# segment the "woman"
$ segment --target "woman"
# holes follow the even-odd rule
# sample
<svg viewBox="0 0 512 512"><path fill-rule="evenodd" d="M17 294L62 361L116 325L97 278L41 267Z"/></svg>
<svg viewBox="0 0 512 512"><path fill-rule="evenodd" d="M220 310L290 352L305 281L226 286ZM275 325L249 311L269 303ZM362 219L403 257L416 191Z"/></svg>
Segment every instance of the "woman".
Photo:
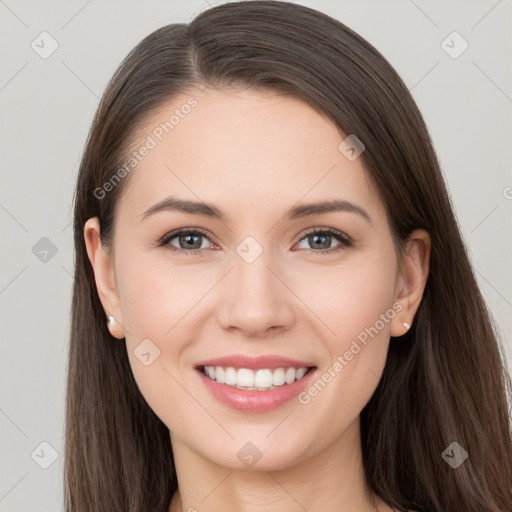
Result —
<svg viewBox="0 0 512 512"><path fill-rule="evenodd" d="M123 61L101 99L82 160L76 190L74 227L76 260L68 375L65 480L66 510L175 511L260 510L501 511L512 510L512 447L509 411L510 381L490 315L476 283L424 120L401 79L378 51L343 24L315 10L285 2L249 1L221 5L201 13L189 24L168 25L147 36Z"/></svg>

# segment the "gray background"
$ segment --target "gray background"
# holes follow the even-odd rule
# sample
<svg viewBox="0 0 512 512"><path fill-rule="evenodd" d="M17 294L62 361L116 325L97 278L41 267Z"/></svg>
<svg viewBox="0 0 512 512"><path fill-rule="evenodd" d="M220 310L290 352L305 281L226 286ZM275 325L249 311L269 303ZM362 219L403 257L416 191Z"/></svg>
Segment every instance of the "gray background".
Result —
<svg viewBox="0 0 512 512"><path fill-rule="evenodd" d="M52 2L0 0L0 68L1 156L0 219L2 238L0 296L2 345L0 399L0 512L62 510L62 488L65 378L73 265L72 227L72 197L79 161L92 118L105 85L124 56L145 36L166 23L187 22L209 5L202 0L184 2L79 0ZM443 0L349 1L296 1L331 15L359 33L380 50L405 80L425 117L453 198L454 207L487 303L502 333L509 362L512 355L512 70L512 0L450 1ZM45 60L30 46L44 30L50 33L60 46ZM452 59L441 43L455 30L470 44L462 55ZM448 39L452 54L462 48L460 39ZM43 441L55 449L55 461L45 470L41 466L52 462L52 450Z"/></svg>

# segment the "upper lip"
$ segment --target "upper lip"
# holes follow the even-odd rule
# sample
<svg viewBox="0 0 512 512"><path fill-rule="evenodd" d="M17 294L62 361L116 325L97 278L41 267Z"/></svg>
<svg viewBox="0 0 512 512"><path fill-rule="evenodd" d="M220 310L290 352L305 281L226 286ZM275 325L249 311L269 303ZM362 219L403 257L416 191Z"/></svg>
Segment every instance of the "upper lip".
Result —
<svg viewBox="0 0 512 512"><path fill-rule="evenodd" d="M297 369L306 367L307 368L314 366L312 363L288 358L275 355L266 355L254 357L239 354L202 361L196 364L196 368L203 366L214 366L229 367L253 369L265 369L288 368L292 367Z"/></svg>

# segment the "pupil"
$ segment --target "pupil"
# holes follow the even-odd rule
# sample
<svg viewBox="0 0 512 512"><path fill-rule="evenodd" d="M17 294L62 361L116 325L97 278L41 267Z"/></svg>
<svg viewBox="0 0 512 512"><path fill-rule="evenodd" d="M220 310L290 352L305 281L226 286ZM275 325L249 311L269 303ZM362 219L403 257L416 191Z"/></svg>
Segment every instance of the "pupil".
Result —
<svg viewBox="0 0 512 512"><path fill-rule="evenodd" d="M182 235L181 237L181 241L185 240L185 245L189 248L200 248L200 242L198 247L192 246L194 242L194 239L196 239L196 244L201 235Z"/></svg>
<svg viewBox="0 0 512 512"><path fill-rule="evenodd" d="M330 239L330 236L328 235L320 235L316 234L312 236L314 240L313 245L316 243L317 243L318 238L329 239ZM330 244L328 243L321 247L320 248L324 249L328 249Z"/></svg>

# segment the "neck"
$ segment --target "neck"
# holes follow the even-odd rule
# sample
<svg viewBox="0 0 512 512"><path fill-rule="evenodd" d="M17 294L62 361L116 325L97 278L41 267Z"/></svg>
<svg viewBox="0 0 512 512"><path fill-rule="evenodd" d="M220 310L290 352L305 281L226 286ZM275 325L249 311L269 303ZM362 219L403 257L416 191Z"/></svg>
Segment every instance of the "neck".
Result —
<svg viewBox="0 0 512 512"><path fill-rule="evenodd" d="M382 512L391 510L376 496L367 492L365 486L365 478L362 464L359 425L359 418L345 430L342 436L323 450L312 457L294 462L284 469L267 471L254 469L246 470L233 469L219 465L198 453L171 433L171 439L179 488L172 500L169 512L223 512L227 510L236 510L242 512L260 512L269 510L269 507L279 507L280 512L295 512L299 510L323 510L361 512Z"/></svg>

